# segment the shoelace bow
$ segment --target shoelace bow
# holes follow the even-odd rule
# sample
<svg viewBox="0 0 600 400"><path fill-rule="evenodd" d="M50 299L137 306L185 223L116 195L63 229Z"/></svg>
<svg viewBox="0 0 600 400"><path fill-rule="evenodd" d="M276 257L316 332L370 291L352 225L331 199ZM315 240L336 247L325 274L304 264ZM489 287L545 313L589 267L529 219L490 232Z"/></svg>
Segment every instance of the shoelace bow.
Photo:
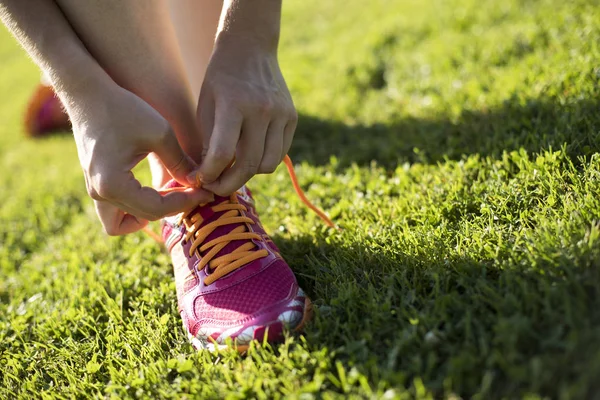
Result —
<svg viewBox="0 0 600 400"><path fill-rule="evenodd" d="M189 256L209 251L200 258L200 262L197 267L199 271L208 265L212 273L206 277L204 281L205 285L209 285L229 273L253 261L268 256L268 251L264 249L258 250L256 244L251 240L263 241L262 235L250 231L249 226L254 224L254 220L242 214L247 208L238 202L236 192L230 196L230 200L211 207L213 212L225 212L215 220L202 227L203 220L199 213L192 214L193 210L183 213L178 221L186 226L185 242L193 240L189 251ZM329 227L336 228L335 224L320 210L307 199L299 185L291 159L286 155L284 160L294 188L301 201L318 215ZM204 243L213 231L219 227L233 224L244 224L235 228L230 232ZM248 240L228 254L216 257L219 252L234 240ZM145 229L151 236L160 242L160 237L150 230Z"/></svg>

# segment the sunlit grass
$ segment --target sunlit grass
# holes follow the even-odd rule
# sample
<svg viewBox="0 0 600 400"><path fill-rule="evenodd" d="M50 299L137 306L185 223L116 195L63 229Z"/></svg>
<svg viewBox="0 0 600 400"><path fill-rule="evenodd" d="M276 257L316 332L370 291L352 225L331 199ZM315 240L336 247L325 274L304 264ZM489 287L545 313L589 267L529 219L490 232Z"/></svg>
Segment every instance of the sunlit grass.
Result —
<svg viewBox="0 0 600 400"><path fill-rule="evenodd" d="M347 397L425 398L454 396L486 398L592 398L600 391L600 260L600 12L591 1L336 1L284 1L281 61L300 113L300 124L291 155L308 196L331 215L344 230L330 231L296 198L284 168L251 182L263 221L317 307L315 317L303 337L289 337L282 346L254 346L244 358L231 350L218 354L194 353L181 328L169 258L144 234L110 239L103 234L85 190L73 142L68 134L38 141L23 139L20 114L39 75L4 31L0 39L0 356L0 397L74 396L175 398L185 395L202 398Z"/></svg>

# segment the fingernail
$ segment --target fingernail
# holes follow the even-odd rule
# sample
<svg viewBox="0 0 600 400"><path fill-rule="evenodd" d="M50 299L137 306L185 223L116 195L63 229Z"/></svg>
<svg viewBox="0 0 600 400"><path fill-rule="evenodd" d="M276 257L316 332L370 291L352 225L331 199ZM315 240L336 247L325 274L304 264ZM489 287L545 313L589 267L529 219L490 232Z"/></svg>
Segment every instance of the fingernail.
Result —
<svg viewBox="0 0 600 400"><path fill-rule="evenodd" d="M186 177L187 182L194 187L201 188L202 184L201 180L200 179L200 172L198 171L194 171Z"/></svg>

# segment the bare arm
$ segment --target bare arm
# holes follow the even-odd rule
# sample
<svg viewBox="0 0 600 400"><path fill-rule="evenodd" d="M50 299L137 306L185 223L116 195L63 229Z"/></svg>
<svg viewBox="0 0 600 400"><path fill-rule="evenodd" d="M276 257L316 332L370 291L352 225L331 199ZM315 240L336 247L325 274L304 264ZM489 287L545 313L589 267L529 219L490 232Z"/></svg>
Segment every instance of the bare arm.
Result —
<svg viewBox="0 0 600 400"><path fill-rule="evenodd" d="M110 79L87 51L73 30L57 5L53 0L0 0L0 18L5 25L38 66L46 72L63 100L68 100L68 94L77 92L89 84L104 84Z"/></svg>
<svg viewBox="0 0 600 400"><path fill-rule="evenodd" d="M167 121L143 100L118 86L89 53L54 0L0 0L0 18L37 64L47 73L66 107L73 124L74 136L89 195L95 200L96 210L107 232L111 234L126 234L140 229L152 220L189 209L210 197L207 192L196 190L173 192L163 195L150 187L144 187L136 180L131 171L134 166L151 152L156 153L173 177L184 183L186 176L195 166L192 160L184 153Z"/></svg>

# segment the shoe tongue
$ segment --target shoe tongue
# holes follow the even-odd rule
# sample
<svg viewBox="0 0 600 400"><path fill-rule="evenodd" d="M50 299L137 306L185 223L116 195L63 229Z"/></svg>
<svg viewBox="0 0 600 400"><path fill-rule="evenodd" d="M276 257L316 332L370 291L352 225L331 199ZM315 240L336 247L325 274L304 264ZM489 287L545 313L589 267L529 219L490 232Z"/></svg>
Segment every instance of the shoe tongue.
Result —
<svg viewBox="0 0 600 400"><path fill-rule="evenodd" d="M215 195L215 200L204 205L200 205L187 215L191 216L199 212L203 220L200 229L210 223L216 220L228 211L214 212L211 208L225 202L230 202L230 198ZM205 240L203 244L229 233L240 226L246 225L242 223L230 224L217 227ZM214 256L213 260L219 257L230 253L248 241L249 240L234 240L229 243ZM174 180L170 180L162 189L170 189L180 187L184 186ZM210 249L201 253L201 256L206 255L210 250Z"/></svg>

